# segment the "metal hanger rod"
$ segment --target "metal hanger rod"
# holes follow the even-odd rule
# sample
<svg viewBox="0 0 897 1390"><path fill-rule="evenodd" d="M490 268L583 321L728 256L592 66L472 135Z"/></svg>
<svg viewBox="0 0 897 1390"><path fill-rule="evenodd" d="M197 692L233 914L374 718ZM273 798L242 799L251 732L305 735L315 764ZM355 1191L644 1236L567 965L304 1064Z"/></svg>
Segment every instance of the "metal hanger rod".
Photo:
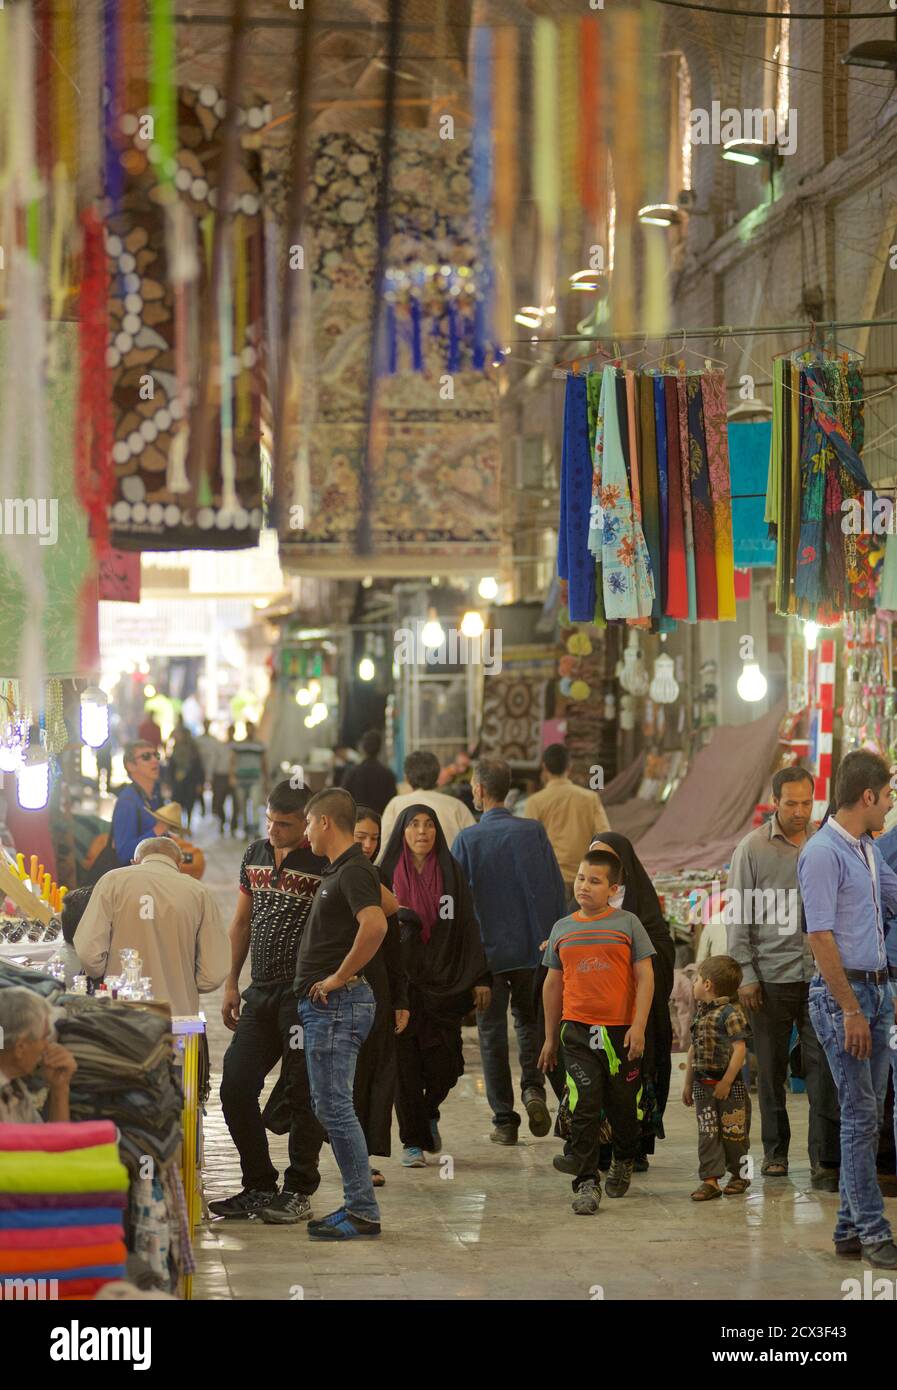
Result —
<svg viewBox="0 0 897 1390"><path fill-rule="evenodd" d="M684 335L686 340L701 338L729 338L756 335L810 333L813 325L807 322L798 324L722 326L703 328L672 328L667 333L642 330L636 330L627 334L616 332L596 334L564 334L551 337L529 337L510 340L513 342L534 345L556 342L606 343L643 341L660 342L670 340L669 356L674 357L678 346L672 340ZM822 334L855 328L897 327L897 318L859 320L817 321L814 328Z"/></svg>

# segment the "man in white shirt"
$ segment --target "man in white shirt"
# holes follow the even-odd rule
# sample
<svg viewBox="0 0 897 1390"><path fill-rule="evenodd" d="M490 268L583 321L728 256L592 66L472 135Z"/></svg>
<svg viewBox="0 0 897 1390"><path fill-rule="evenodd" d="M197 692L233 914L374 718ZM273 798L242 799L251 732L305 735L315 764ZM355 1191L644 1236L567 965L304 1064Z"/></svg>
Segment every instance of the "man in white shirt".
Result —
<svg viewBox="0 0 897 1390"><path fill-rule="evenodd" d="M434 811L444 833L450 850L457 834L463 829L476 824L475 817L460 799L435 790L440 772L439 761L433 753L424 751L410 753L404 762L404 775L411 788L409 792L395 796L388 803L383 813L381 827L381 861L398 816L408 805L423 804Z"/></svg>
<svg viewBox="0 0 897 1390"><path fill-rule="evenodd" d="M170 839L161 837L142 841L136 848L133 865L105 873L97 883L72 942L87 974L96 979L118 969L118 952L124 948L136 949L142 961L142 972L152 979L154 999L169 1003L173 1016L194 1016L199 1010L199 994L216 990L226 977L231 962L228 937L216 901L203 885L178 871L183 858L180 848Z"/></svg>

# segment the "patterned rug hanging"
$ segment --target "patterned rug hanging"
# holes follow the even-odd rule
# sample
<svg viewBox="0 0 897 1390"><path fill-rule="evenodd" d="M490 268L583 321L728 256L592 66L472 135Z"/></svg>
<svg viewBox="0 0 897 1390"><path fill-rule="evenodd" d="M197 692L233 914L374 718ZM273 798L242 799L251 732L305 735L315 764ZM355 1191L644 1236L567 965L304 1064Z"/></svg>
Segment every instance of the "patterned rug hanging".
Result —
<svg viewBox="0 0 897 1390"><path fill-rule="evenodd" d="M241 222L239 274L230 276L224 303L232 331L232 350L226 365L232 426L227 436L219 425L208 432L207 493L193 507L183 493L175 446L185 447L185 395L195 391L195 375L185 387L185 345L189 344L188 362L197 364L201 352L195 313L199 290L208 275L208 258L201 251L201 225L218 204L215 183L224 102L215 86L179 91L175 188L188 217L177 216L177 226L191 228L193 250L180 243L175 264L169 262L165 204L159 199L159 182L132 110L122 121L130 143L125 163L129 173L119 216L110 218L107 245L113 272L110 308L110 354L114 424L115 493L109 510L112 545L121 550L224 549L255 547L262 522L260 430L264 376L260 348L266 298L262 281L260 167L256 152L244 152L233 192ZM240 125L260 130L267 110L255 105L240 112ZM233 469L229 455L222 455L222 438L232 439ZM212 381L213 400L221 388Z"/></svg>

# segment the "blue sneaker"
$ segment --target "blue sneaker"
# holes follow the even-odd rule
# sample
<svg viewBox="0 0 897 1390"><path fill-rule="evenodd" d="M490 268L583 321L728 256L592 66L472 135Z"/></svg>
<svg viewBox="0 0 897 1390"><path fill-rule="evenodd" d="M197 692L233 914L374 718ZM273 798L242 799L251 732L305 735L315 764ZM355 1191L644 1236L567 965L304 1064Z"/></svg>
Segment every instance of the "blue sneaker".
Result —
<svg viewBox="0 0 897 1390"><path fill-rule="evenodd" d="M439 1132L437 1121L434 1119L430 1119L431 1145L427 1151L434 1153L439 1153L442 1148L441 1136Z"/></svg>
<svg viewBox="0 0 897 1390"><path fill-rule="evenodd" d="M309 1222L309 1227L315 1227L338 1224L346 1214L346 1208L342 1207L323 1218L315 1219Z"/></svg>
<svg viewBox="0 0 897 1390"><path fill-rule="evenodd" d="M330 1214L337 1219L328 1224L328 1217L317 1223L310 1223L308 1229L309 1239L322 1239L343 1241L352 1239L380 1237L381 1227L379 1222L369 1221L344 1211Z"/></svg>
<svg viewBox="0 0 897 1390"><path fill-rule="evenodd" d="M423 1151L420 1147L412 1146L404 1146L401 1161L402 1166L413 1168L420 1168L428 1166Z"/></svg>

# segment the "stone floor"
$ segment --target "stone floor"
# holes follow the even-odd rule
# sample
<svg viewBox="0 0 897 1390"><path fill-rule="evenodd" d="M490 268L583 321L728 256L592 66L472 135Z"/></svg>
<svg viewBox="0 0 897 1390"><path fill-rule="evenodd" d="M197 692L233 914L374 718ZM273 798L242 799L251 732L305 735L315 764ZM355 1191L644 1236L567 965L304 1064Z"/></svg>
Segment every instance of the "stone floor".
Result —
<svg viewBox="0 0 897 1390"><path fill-rule="evenodd" d="M696 1205L688 1197L696 1182L696 1119L679 1101L682 1057L674 1058L673 1094L666 1115L667 1139L661 1143L648 1173L636 1176L624 1200L604 1200L597 1217L575 1217L570 1210L569 1181L550 1166L559 1144L551 1137L535 1140L524 1130L517 1148L498 1148L489 1142L490 1125L475 1030L465 1029L466 1072L445 1105L440 1128L447 1151L424 1170L402 1170L395 1129L393 1157L378 1162L388 1181L379 1192L384 1236L374 1243L335 1247L308 1241L304 1225L274 1228L255 1221L203 1220L196 1237L195 1299L609 1299L841 1299L841 1281L863 1267L833 1257L830 1242L838 1198L811 1191L805 1149L807 1110L803 1094L788 1099L793 1134L791 1175L785 1180L757 1179L746 1197ZM210 1200L240 1190L240 1169L217 1099L221 1059L228 1040L215 994L206 998L214 1087L205 1122L205 1195ZM206 882L216 893L228 920L232 914L242 842L218 839L202 825L195 837L207 850ZM316 1216L342 1204L338 1170L326 1145L322 1153L322 1183L313 1203ZM286 1162L286 1137L271 1136L272 1156L281 1170ZM759 1170L759 1119L755 1105L753 1153ZM891 1220L897 1219L897 1201L887 1200Z"/></svg>

